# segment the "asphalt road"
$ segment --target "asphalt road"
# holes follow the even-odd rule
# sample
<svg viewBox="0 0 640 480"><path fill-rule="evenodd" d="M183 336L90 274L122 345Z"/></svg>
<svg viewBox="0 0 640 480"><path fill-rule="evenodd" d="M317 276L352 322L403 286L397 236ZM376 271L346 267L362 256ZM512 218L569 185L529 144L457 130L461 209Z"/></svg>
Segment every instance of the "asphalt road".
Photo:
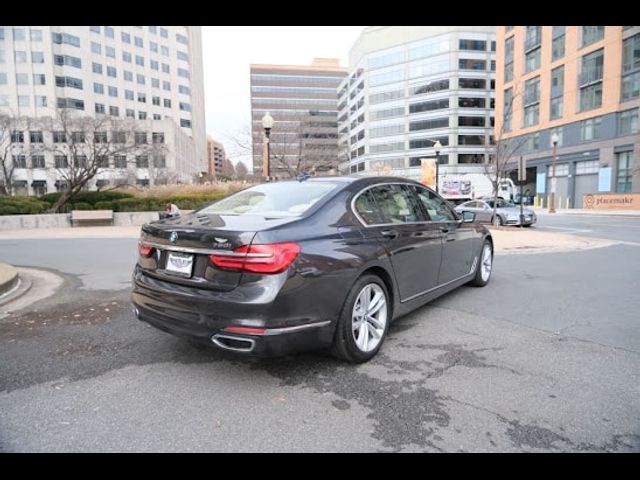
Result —
<svg viewBox="0 0 640 480"><path fill-rule="evenodd" d="M557 451L640 451L640 282L640 245L636 245L640 219L564 217L540 218L540 229L573 228L576 233L632 242L583 252L530 255L504 255L496 257L493 281L484 289L464 287L395 322L379 356L367 364L356 366L341 363L320 352L268 360L249 360L194 345L136 321L130 311L127 286L135 257L136 239L32 240L0 241L0 262L44 267L63 275L65 283L56 295L0 321L0 451Z"/></svg>

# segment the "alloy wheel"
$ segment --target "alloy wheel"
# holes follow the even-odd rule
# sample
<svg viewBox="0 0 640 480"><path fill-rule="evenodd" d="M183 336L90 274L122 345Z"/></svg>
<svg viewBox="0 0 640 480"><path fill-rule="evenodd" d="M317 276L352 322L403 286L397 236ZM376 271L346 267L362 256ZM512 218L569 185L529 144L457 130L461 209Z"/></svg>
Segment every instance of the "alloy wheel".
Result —
<svg viewBox="0 0 640 480"><path fill-rule="evenodd" d="M375 349L383 338L386 326L388 314L386 295L381 287L373 282L364 286L358 295L354 304L352 315L352 330L353 338L359 350L363 352L369 352Z"/></svg>

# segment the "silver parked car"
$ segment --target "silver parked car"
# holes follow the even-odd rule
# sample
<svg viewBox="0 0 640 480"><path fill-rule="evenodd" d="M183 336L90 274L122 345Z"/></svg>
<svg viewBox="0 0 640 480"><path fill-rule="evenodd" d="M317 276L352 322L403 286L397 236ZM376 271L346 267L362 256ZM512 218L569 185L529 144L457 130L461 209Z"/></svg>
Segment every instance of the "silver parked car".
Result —
<svg viewBox="0 0 640 480"><path fill-rule="evenodd" d="M494 199L478 199L463 203L457 206L455 210L461 213L466 211L473 212L476 216L475 218L477 222L486 223L492 223L493 207ZM496 217L493 222L494 225L520 225L520 206L500 198L497 200ZM523 226L528 227L536 223L537 219L535 212L524 207L523 212L524 219Z"/></svg>

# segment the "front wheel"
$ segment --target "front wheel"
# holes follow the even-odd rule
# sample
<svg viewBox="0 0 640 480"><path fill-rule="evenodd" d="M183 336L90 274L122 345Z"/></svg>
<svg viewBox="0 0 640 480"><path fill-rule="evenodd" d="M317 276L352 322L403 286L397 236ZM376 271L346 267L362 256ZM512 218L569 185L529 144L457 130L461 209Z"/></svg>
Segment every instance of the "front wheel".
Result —
<svg viewBox="0 0 640 480"><path fill-rule="evenodd" d="M381 347L388 330L391 318L391 306L389 302L389 296L385 285L380 278L374 275L365 275L356 281L347 298L337 325L331 351L333 355L343 360L353 363L363 363L374 357Z"/></svg>
<svg viewBox="0 0 640 480"><path fill-rule="evenodd" d="M502 226L504 222L503 221L502 217L499 215L497 213L493 220L493 222L492 222L494 226Z"/></svg>
<svg viewBox="0 0 640 480"><path fill-rule="evenodd" d="M493 251L491 243L487 240L485 240L482 247L476 268L476 272L474 278L471 280L470 285L480 287L487 285L491 277L493 258Z"/></svg>

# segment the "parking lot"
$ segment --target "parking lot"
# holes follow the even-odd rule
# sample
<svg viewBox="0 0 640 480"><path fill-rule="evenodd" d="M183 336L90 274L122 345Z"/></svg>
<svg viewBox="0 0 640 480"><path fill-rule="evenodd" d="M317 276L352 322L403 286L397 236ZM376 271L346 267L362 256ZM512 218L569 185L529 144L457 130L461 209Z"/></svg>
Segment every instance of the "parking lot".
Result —
<svg viewBox="0 0 640 480"><path fill-rule="evenodd" d="M193 345L135 320L129 304L130 273L136 258L136 238L0 239L0 261L20 266L44 268L64 281L55 294L0 319L0 451L338 451L472 451L640 451L640 294L640 218L566 215L555 217L543 215L534 230L613 240L609 247L544 253L501 252L496 256L492 281L485 289L462 287L394 323L380 354L368 363L356 366L339 362L322 352L264 360L252 360Z"/></svg>

